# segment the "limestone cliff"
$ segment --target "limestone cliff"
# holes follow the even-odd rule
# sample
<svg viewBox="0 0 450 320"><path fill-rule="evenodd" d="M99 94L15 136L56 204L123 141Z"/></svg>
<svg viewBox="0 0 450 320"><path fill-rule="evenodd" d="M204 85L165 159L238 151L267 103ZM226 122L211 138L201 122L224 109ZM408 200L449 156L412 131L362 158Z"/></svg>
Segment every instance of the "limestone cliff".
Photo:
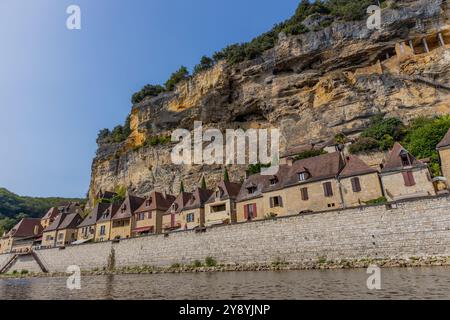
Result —
<svg viewBox="0 0 450 320"><path fill-rule="evenodd" d="M450 44L450 27L446 2L438 0L397 1L396 9L384 9L382 13L382 30L368 30L365 21L351 23L335 21L330 26L318 31L290 37L280 36L276 47L264 53L260 58L233 66L223 62L179 85L174 92L147 99L133 107L131 113L132 133L126 142L113 144L101 144L92 165L91 196L101 189L110 190L121 184L137 195L143 195L153 189L177 193L181 179L188 190L197 185L204 173L210 187L222 178L222 168L218 166L192 166L180 167L171 164L170 157L171 144L141 147L145 140L155 135L170 135L175 128L191 129L195 120L201 120L205 127L232 128L281 127L283 134L282 142L283 148L306 144L325 142L337 134L357 135L366 125L370 117L378 113L384 113L407 120L418 115L442 114L450 112L450 53L447 49ZM240 180L244 175L244 167L233 166L229 169L232 180ZM290 119L289 128L282 128L285 119Z"/></svg>

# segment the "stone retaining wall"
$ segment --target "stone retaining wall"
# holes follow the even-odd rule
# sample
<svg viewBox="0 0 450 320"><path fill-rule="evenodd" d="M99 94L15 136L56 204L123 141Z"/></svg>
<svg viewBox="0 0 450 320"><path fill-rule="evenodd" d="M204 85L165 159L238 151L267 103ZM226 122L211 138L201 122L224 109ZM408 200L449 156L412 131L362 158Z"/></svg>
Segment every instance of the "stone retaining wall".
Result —
<svg viewBox="0 0 450 320"><path fill-rule="evenodd" d="M208 255L225 264L238 264L254 263L269 264L275 261L283 261L297 263L327 259L332 260L373 259L380 258L389 259L438 256L450 256L450 197L436 197L402 202L394 205L392 209L386 206L367 207L283 218L208 229L202 233L191 231L124 240L118 243L108 242L69 247L62 249L51 249L35 251L43 263L51 272L64 272L69 265L78 265L83 270L102 269L112 262L116 268L142 266L169 266L175 263L188 264L196 260L204 261ZM4 260L4 256L0 256L0 264Z"/></svg>

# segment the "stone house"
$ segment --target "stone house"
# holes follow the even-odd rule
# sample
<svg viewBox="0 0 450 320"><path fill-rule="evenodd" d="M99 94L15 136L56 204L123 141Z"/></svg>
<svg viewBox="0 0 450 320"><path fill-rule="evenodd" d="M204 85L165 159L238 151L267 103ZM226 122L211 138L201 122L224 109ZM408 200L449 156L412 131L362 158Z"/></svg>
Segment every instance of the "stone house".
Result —
<svg viewBox="0 0 450 320"><path fill-rule="evenodd" d="M0 239L0 254L14 252L27 252L31 251L33 244L40 243L42 236L43 228L41 223L41 219L29 218L24 218L18 223L7 233Z"/></svg>
<svg viewBox="0 0 450 320"><path fill-rule="evenodd" d="M110 238L111 240L118 239L126 239L131 237L132 223L132 218L134 213L145 201L145 199L138 197L132 196L127 194L126 198L122 203L119 208L116 212L114 216L112 216L111 223Z"/></svg>
<svg viewBox="0 0 450 320"><path fill-rule="evenodd" d="M174 203L176 199L174 196L159 192L153 191L145 200L139 208L134 212L132 222L132 236L136 236L148 234L153 234L162 229L162 216L170 207Z"/></svg>
<svg viewBox="0 0 450 320"><path fill-rule="evenodd" d="M436 195L436 192L431 178L431 174L427 165L416 159L402 146L398 143L395 144L384 163L380 174L383 187L384 193L389 201L393 201L417 197Z"/></svg>
<svg viewBox="0 0 450 320"><path fill-rule="evenodd" d="M286 214L291 215L310 212L331 210L343 207L343 202L338 179L339 174L343 169L345 165L341 153L336 152L291 162L287 164L290 168L283 183L284 193L285 191Z"/></svg>
<svg viewBox="0 0 450 320"><path fill-rule="evenodd" d="M170 207L161 217L161 224L157 223L157 224L162 226L161 230L155 230L159 234L165 232L180 230L182 229L182 225L181 212L188 202L192 194L185 192L181 192L177 197ZM158 217L159 220L159 216Z"/></svg>
<svg viewBox="0 0 450 320"><path fill-rule="evenodd" d="M48 227L44 229L43 234L42 242L41 246L45 247L64 246L73 242L76 241L77 233L77 226L81 223L82 219L81 215L82 211L80 204L76 203L71 203L59 209L60 213Z"/></svg>
<svg viewBox="0 0 450 320"><path fill-rule="evenodd" d="M238 223L241 222L257 220L261 220L265 218L264 207L264 197L263 192L264 188L269 182L269 176L264 176L259 174L255 174L248 177L242 185L239 193L236 199L237 221Z"/></svg>
<svg viewBox="0 0 450 320"><path fill-rule="evenodd" d="M56 207L52 207L54 208L50 208L43 218L41 218L41 222L43 229L47 228L51 223L53 223L56 218L60 213L59 209Z"/></svg>
<svg viewBox="0 0 450 320"><path fill-rule="evenodd" d="M211 190L199 188L196 188L192 193L188 201L181 211L180 214L181 227L185 230L190 230L195 229L199 227L204 227L205 223L205 203L209 200L211 196L214 192Z"/></svg>
<svg viewBox="0 0 450 320"><path fill-rule="evenodd" d="M438 151L442 174L446 179L447 187L450 187L450 129L442 140L437 146L437 151Z"/></svg>
<svg viewBox="0 0 450 320"><path fill-rule="evenodd" d="M78 226L77 242L82 243L95 240L97 222L102 216L105 211L111 205L107 203L97 203L92 210L88 215Z"/></svg>
<svg viewBox="0 0 450 320"><path fill-rule="evenodd" d="M378 172L375 168L369 166L356 156L351 155L345 158L345 166L340 173L338 178L343 199L343 203L345 207L352 207L364 205L371 200L375 200L383 197L383 192L380 179Z"/></svg>
<svg viewBox="0 0 450 320"><path fill-rule="evenodd" d="M240 191L242 184L222 181L214 190L213 194L211 196L205 204L205 226L208 227L215 225L228 224L237 222L236 211L236 199Z"/></svg>
<svg viewBox="0 0 450 320"><path fill-rule="evenodd" d="M109 206L101 213L100 217L96 223L96 226L95 241L98 242L108 241L111 240L111 230L112 218L117 212L119 210L120 204L109 204Z"/></svg>

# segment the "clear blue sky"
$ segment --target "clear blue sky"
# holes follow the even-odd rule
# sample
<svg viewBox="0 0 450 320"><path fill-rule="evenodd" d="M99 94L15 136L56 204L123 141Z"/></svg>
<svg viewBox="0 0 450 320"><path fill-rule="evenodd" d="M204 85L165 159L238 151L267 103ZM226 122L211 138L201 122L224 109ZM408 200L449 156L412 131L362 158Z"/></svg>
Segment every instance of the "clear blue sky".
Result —
<svg viewBox="0 0 450 320"><path fill-rule="evenodd" d="M173 71L183 64L191 69L203 54L209 55L231 43L247 41L293 14L300 0L69 0L0 0L0 186L22 195L39 196L85 196L89 186L91 162L95 154L97 132L103 128L111 128L124 121L131 108L130 95L148 83L163 83ZM82 13L82 30L69 31L66 27L66 8L72 4L80 5Z"/></svg>

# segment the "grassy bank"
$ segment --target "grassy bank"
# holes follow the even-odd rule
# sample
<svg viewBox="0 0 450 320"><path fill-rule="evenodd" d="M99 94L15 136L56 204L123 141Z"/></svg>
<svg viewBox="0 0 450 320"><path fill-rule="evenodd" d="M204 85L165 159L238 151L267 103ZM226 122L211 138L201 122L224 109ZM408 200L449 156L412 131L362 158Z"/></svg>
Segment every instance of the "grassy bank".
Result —
<svg viewBox="0 0 450 320"><path fill-rule="evenodd" d="M365 269L372 265L382 268L401 268L424 267L450 266L450 257L428 257L426 258L412 257L408 259L375 259L343 260L334 261L323 258L319 258L318 260L301 263L289 263L281 260L275 261L269 264L232 264L224 265L222 264L210 265L196 263L189 265L184 265L176 263L169 267L160 267L148 266L120 268L112 270L108 270L105 268L101 270L97 269L82 272L83 276L119 275L136 274L169 274L192 273L234 272L292 271L311 270L363 269ZM67 277L67 273L33 273L25 271L0 275L0 279L14 279L40 277Z"/></svg>

